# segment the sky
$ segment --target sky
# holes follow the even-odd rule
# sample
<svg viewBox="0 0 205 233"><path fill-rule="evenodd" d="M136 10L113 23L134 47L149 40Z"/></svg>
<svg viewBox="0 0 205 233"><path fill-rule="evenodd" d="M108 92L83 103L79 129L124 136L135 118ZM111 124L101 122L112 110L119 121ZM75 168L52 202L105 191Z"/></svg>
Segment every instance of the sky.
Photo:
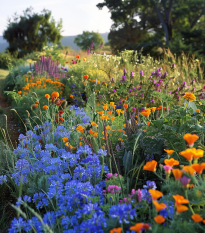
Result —
<svg viewBox="0 0 205 233"><path fill-rule="evenodd" d="M18 15L23 15L23 11L32 6L34 13L39 13L44 9L51 11L51 14L57 23L62 17L63 23L63 29L62 36L71 36L80 34L84 31L92 31L102 33L109 32L112 22L110 18L111 15L105 6L101 11L96 6L97 4L103 2L103 0L25 0L1 0L0 15L0 36L2 36L4 31L7 27L7 19L12 17L16 11Z"/></svg>

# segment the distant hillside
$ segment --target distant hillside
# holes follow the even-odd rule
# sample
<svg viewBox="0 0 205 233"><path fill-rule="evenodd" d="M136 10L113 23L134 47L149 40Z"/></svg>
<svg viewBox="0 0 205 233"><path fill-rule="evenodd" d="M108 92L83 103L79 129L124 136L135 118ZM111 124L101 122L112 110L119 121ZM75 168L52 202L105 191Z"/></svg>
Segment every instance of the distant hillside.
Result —
<svg viewBox="0 0 205 233"><path fill-rule="evenodd" d="M61 44L62 42L63 46L70 46L72 49L76 50L80 50L80 49L74 42L74 40L76 36L65 36L65 37L61 39ZM4 51L8 45L8 44L3 38L3 36L0 36L0 52ZM101 35L106 43L107 41L108 43L108 33L101 33Z"/></svg>

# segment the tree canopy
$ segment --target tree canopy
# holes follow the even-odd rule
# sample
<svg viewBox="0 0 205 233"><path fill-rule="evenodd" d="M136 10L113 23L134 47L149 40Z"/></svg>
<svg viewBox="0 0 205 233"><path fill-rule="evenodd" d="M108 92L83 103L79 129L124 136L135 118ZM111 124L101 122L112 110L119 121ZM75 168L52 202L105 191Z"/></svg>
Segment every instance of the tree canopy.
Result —
<svg viewBox="0 0 205 233"><path fill-rule="evenodd" d="M101 44L104 44L105 42L103 38L100 33L85 31L84 30L82 34L77 36L74 41L77 45L78 46L83 50L87 50L88 48L95 49L95 50L99 48Z"/></svg>
<svg viewBox="0 0 205 233"><path fill-rule="evenodd" d="M111 28L108 38L110 41L111 46L114 51L118 50L127 49L132 43L132 48L151 45L167 46L176 39L182 38L182 33L187 35L195 37L197 33L201 35L201 39L203 34L202 32L203 28L201 21L204 21L205 11L205 0L131 0L105 0L101 3L97 4L97 8L101 9L106 6L109 10L111 14L111 18L114 22ZM186 40L188 44L192 40ZM199 33L195 31L199 29ZM118 39L122 37L122 41Z"/></svg>
<svg viewBox="0 0 205 233"><path fill-rule="evenodd" d="M45 9L40 14L32 13L32 7L25 9L23 16L18 16L15 12L14 16L14 20L8 19L8 25L7 29L3 32L3 38L7 40L10 46L6 49L12 54L18 52L20 57L28 53L35 51L42 51L43 47L48 43L60 43L62 36L61 34L62 30L62 18L57 25L53 17L51 19L51 12Z"/></svg>

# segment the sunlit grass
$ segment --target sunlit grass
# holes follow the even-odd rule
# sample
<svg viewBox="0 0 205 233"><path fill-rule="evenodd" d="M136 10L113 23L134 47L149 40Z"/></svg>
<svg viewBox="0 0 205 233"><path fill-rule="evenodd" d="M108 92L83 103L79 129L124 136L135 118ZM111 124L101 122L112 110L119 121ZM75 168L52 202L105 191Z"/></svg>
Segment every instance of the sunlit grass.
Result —
<svg viewBox="0 0 205 233"><path fill-rule="evenodd" d="M9 71L8 70L0 69L0 79L5 79L5 78L9 73Z"/></svg>

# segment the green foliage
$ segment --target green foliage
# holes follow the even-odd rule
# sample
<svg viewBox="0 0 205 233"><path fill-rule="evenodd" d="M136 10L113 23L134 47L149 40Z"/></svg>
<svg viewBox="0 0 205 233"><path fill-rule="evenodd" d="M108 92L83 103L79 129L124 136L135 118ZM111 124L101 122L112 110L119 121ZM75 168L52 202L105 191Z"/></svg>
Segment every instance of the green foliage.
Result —
<svg viewBox="0 0 205 233"><path fill-rule="evenodd" d="M100 34L100 33L85 31L84 30L82 34L77 36L74 41L77 45L78 46L83 50L85 51L86 50L90 47L93 42L94 42L94 47L93 45L94 50L98 49L103 42L103 44L105 43L103 38Z"/></svg>
<svg viewBox="0 0 205 233"><path fill-rule="evenodd" d="M54 19L55 18L51 18L51 12L44 9L40 14L32 13L32 8L27 8L25 11L23 16L19 16L15 15L14 23L9 18L8 24L8 28L4 31L3 36L9 43L8 51L13 54L19 51L17 56L21 57L28 53L36 51L42 51L43 47L49 42L58 43L62 37L61 33L62 27L62 18L56 27L56 23Z"/></svg>

